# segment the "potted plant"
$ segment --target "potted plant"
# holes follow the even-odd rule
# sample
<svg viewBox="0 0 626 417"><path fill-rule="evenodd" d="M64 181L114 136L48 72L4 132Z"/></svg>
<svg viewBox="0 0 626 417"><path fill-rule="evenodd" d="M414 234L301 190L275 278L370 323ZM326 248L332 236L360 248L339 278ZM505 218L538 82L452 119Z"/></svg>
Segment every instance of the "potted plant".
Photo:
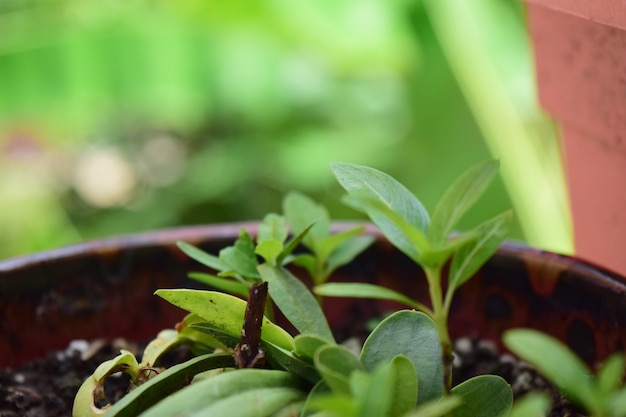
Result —
<svg viewBox="0 0 626 417"><path fill-rule="evenodd" d="M499 216L468 233L447 238L457 219L493 176L497 164L491 162L473 168L450 188L430 220L418 200L392 178L372 169L345 164L334 165L335 173L350 195L346 202L365 211L401 251L395 249L370 227L367 234L376 237L376 244L359 259L364 266L346 265L334 279L382 284L384 288L361 284L317 286L317 294L348 295L384 299L377 302L349 299L340 303L326 302L328 320L338 327L355 327L369 317L379 317L400 301L427 314L404 311L384 319L363 346L361 360L370 364L363 370L355 356L334 343L313 296L283 266L288 257L309 271L314 284L323 284L332 269L327 262L312 262L324 254L331 267L341 265L365 245L368 239L351 240L358 229L343 227L338 235L329 235L326 228L309 225L293 228L302 231L286 243L287 236L280 216L269 216L251 232L257 232L256 247L249 232L244 232L232 246L234 235L219 234L226 229L184 230L134 238L121 251L113 242L91 246L100 250L96 258L70 252L68 265L54 267L50 256L41 256L34 265L17 262L4 266L3 293L8 295L3 312L9 320L2 320L8 335L3 354L18 351L21 344L33 352L31 334L43 331L35 324L55 311L64 314L69 329L78 322L75 337L86 337L96 324L100 329L116 326L112 333L141 336L138 330L154 332L175 319L143 303L152 297L135 292L125 278L129 272L152 288L187 287L180 274L169 274L170 282L148 281L166 272L168 257L190 267L172 242L180 240L202 246L200 236L207 231L228 247L215 257L183 244L185 252L222 272L222 277L209 277L209 282L239 295L253 281L269 281L271 299L303 335L294 339L280 327L265 321L258 327L262 304L249 301L250 317L244 301L219 293L190 290L162 291L158 294L194 312L174 331L162 335L145 351L154 357L181 338L209 347L234 348L236 366L246 368L260 363L266 353L270 366L283 370L268 377L268 387L281 388L265 399L292 402L297 411L313 382L322 379L334 394L354 394L346 396L322 396L314 407L357 407L370 397L359 390L372 385L372 380L403 381L389 386L418 385L425 365L395 354L381 368L372 347L382 344L384 353L396 347L388 333L399 323L401 330L418 322L423 343L409 346L409 350L427 349L416 356L427 358L435 388L421 380L420 388L426 399L436 398L449 389L450 341L458 336L479 335L498 341L504 328L524 326L547 330L558 324L555 336L570 343L590 363L613 351L622 341L624 325L620 297L624 291L624 279L567 258L505 244L475 277L462 285L497 248L508 215ZM181 366L173 367L144 384L116 405L111 412L131 416L145 398L161 398L171 391L163 387L179 385L201 369L234 366L232 352L197 357ZM502 392L498 411L488 415L499 415L510 406L505 383L489 377L465 392L462 388L429 411L440 415L467 398L467 392ZM111 369L124 369L137 376L150 369L151 362L141 373L134 356L123 353L97 370L93 378L84 385L88 403L92 392ZM41 298L14 278L38 271L47 272L48 278L39 285L48 285L55 280L69 280ZM117 286L129 297L113 306L108 312L138 304L140 313L97 318L97 310L107 311L102 302ZM385 401L376 393L377 404L401 404L392 416L415 407L415 390L409 389L399 395L395 389ZM292 200L290 223L298 223L298 214L308 211L329 224L320 209L297 198ZM34 308L20 310L32 315L17 321L8 299L24 305L31 294ZM511 334L510 347L521 352L535 336ZM83 267L101 273L99 282L79 285ZM210 322L215 315L195 309L222 305L230 312L217 321ZM247 372L228 374L232 381L223 383L236 391L246 379ZM239 339L241 317L233 321L233 309L253 324ZM293 249L302 241L314 253L294 255ZM170 243L155 258L148 255L161 241ZM262 340L265 354L257 354L260 330L269 331ZM428 279L419 279L420 269L410 261L422 261ZM258 270L249 250L265 259ZM600 330L588 340L579 340L591 328ZM79 303L67 304L71 294L81 295ZM257 342L244 342L255 330ZM449 267L442 268L451 254L456 254ZM613 392L616 384L612 381L604 392ZM530 272L521 272L520 264L527 264ZM457 407L454 415L471 412ZM294 297L299 302L283 304L289 297ZM151 268L151 274L145 275L143 267ZM204 248L216 254L216 246ZM421 228L429 224L427 236ZM614 375L619 363L610 367ZM448 287L440 284L448 277ZM519 345L519 337L527 341Z"/></svg>
<svg viewBox="0 0 626 417"><path fill-rule="evenodd" d="M621 181L626 175L626 142L623 137L624 126L623 117L626 101L623 93L623 68L626 57L620 53L626 43L626 21L623 2L615 0L601 2L590 0L526 0L529 31L532 42L540 103L560 124L570 203L572 209L576 254L624 274L626 270L626 263L621 250L624 244L626 199Z"/></svg>

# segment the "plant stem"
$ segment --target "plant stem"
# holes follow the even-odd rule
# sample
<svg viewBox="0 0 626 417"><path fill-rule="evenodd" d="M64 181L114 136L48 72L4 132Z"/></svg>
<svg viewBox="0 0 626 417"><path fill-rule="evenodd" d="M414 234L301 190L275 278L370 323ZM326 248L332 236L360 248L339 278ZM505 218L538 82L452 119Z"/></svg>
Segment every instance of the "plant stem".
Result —
<svg viewBox="0 0 626 417"><path fill-rule="evenodd" d="M451 340L449 335L447 323L448 319L448 306L443 304L443 297L441 287L441 266L434 268L425 268L426 276L428 283L433 312L433 318L439 337L442 350L442 360L444 371L444 390L446 394L450 392L452 381L452 365L453 357Z"/></svg>

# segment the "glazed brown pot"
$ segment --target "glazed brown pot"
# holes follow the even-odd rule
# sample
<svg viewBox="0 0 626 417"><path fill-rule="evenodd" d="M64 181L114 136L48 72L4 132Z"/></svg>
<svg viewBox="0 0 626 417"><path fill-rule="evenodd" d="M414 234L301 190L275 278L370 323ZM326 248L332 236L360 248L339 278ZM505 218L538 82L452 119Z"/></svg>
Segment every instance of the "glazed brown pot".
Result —
<svg viewBox="0 0 626 417"><path fill-rule="evenodd" d="M123 337L133 340L151 340L161 328L172 327L185 313L152 294L157 288L200 287L197 283L186 278L188 272L203 270L203 266L187 258L174 243L182 240L214 253L233 242L242 226L254 234L256 226L255 222L182 228L90 242L75 246L0 262L0 366L12 366L43 355L48 351L65 348L71 340ZM450 322L452 336L482 336L498 342L502 331L511 327L527 326L549 332L570 344L587 362L591 363L624 346L626 335L626 279L573 258L536 250L518 244L506 243L475 277L462 287L453 303ZM376 236L375 244L350 265L340 269L332 280L372 282L393 288L423 301L427 292L424 279L418 267L386 241L373 226L368 225L366 232ZM387 302L346 299L329 299L325 304L331 325L340 333L362 328L365 321L400 306ZM348 223L337 223L333 227L337 230L348 228Z"/></svg>
<svg viewBox="0 0 626 417"><path fill-rule="evenodd" d="M539 96L542 107L560 124L570 203L572 211L576 252L579 256L610 268L622 274L626 274L626 257L624 253L626 242L626 101L626 7L623 0L526 0L528 12L528 26L533 49Z"/></svg>

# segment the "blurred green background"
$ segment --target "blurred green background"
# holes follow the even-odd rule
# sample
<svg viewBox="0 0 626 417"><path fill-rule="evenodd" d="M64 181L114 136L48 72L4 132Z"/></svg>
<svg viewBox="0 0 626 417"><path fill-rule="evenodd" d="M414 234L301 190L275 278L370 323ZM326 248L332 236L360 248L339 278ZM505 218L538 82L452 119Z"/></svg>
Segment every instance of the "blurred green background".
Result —
<svg viewBox="0 0 626 417"><path fill-rule="evenodd" d="M257 2L192 0L168 1L4 0L0 8L0 259L95 238L175 226L262 218L267 211L279 211L282 194L295 188L325 203L336 218L358 218L358 214L336 202L342 193L327 167L331 161L344 161L369 165L387 172L412 189L429 209L452 180L469 166L493 156L502 159L501 177L461 225L465 227L514 206L517 217L510 236L541 247L571 252L571 236L556 129L538 107L522 2L511 0L330 0L306 1L270 0Z"/></svg>

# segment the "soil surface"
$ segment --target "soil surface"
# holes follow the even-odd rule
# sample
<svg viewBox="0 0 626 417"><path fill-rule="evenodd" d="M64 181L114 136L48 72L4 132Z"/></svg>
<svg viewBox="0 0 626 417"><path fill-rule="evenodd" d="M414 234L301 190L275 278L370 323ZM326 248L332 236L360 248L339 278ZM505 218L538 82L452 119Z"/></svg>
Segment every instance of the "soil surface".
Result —
<svg viewBox="0 0 626 417"><path fill-rule="evenodd" d="M91 375L99 364L117 355L120 349L125 349L137 354L141 352L140 347L123 340L115 340L111 342L99 341L89 343L82 341L75 341L66 350L55 352L44 358L25 364L17 369L7 368L0 368L0 417L70 417L74 397L84 379ZM530 391L541 390L549 393L553 402L553 409L549 417L585 417L583 413L566 400L528 365L507 354L500 354L493 344L482 340L460 339L455 342L454 384L476 375L489 373L501 376L510 383L516 399ZM114 401L123 395L129 384L122 378L110 378L105 388L108 399ZM178 352L179 359L185 356L185 352Z"/></svg>

